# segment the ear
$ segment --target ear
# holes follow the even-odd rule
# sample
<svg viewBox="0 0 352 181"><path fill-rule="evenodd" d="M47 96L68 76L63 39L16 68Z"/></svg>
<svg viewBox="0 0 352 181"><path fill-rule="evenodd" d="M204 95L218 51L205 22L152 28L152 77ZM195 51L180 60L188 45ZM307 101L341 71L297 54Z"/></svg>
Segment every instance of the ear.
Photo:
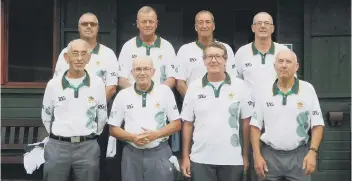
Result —
<svg viewBox="0 0 352 181"><path fill-rule="evenodd" d="M196 32L197 32L197 28L195 24L194 27Z"/></svg>
<svg viewBox="0 0 352 181"><path fill-rule="evenodd" d="M155 69L153 67L152 71L152 75L153 77L155 73Z"/></svg>
<svg viewBox="0 0 352 181"><path fill-rule="evenodd" d="M64 54L64 58L67 64L68 63L69 65L69 56L67 52L65 53Z"/></svg>
<svg viewBox="0 0 352 181"><path fill-rule="evenodd" d="M274 33L275 29L275 27L276 26L272 25L273 26L272 33Z"/></svg>
<svg viewBox="0 0 352 181"><path fill-rule="evenodd" d="M298 71L299 67L299 63L297 61L296 68L296 73Z"/></svg>
<svg viewBox="0 0 352 181"><path fill-rule="evenodd" d="M251 25L251 29L254 34L255 32L255 26L253 25Z"/></svg>
<svg viewBox="0 0 352 181"><path fill-rule="evenodd" d="M156 20L156 26L155 24L156 28L155 26L156 30L158 27L158 20Z"/></svg>
<svg viewBox="0 0 352 181"><path fill-rule="evenodd" d="M216 25L215 27L215 23L214 22L213 30L214 32Z"/></svg>
<svg viewBox="0 0 352 181"><path fill-rule="evenodd" d="M91 59L91 54L89 52L88 57L88 59L86 63L86 64L90 64L89 63Z"/></svg>
<svg viewBox="0 0 352 181"><path fill-rule="evenodd" d="M137 21L136 19L136 27L139 29L138 19Z"/></svg>

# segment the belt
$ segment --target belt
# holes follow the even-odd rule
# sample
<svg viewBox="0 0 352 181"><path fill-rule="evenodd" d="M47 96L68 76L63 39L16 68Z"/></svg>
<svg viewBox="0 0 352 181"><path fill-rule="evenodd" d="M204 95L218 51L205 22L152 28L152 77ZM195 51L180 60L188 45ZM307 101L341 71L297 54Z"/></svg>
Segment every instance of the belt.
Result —
<svg viewBox="0 0 352 181"><path fill-rule="evenodd" d="M53 139L55 139L61 141L69 142L73 143L77 143L85 141L97 139L100 136L96 135L80 136L66 137L54 135L55 134L50 133L49 137Z"/></svg>
<svg viewBox="0 0 352 181"><path fill-rule="evenodd" d="M261 140L262 145L266 147L270 150L280 154L280 153L283 154L295 153L299 151L301 149L299 148L306 147L307 147L307 144L304 144L300 145L297 147L291 150L278 150L269 145L262 141Z"/></svg>

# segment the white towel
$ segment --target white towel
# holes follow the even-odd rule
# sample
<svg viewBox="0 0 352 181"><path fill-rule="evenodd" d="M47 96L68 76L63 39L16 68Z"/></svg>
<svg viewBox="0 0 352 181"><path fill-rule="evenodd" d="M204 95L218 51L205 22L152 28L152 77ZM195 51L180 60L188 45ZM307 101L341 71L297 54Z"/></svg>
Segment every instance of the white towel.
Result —
<svg viewBox="0 0 352 181"><path fill-rule="evenodd" d="M46 142L47 144L48 138L47 136L42 142L32 143L34 144L28 144L27 147L34 146L34 148L24 154L24 158L23 163L26 170L27 174L31 174L37 169L45 162L44 155L44 147L38 145L42 143L43 143L45 147Z"/></svg>
<svg viewBox="0 0 352 181"><path fill-rule="evenodd" d="M116 153L116 138L111 136L110 135L107 148L106 157L114 157Z"/></svg>

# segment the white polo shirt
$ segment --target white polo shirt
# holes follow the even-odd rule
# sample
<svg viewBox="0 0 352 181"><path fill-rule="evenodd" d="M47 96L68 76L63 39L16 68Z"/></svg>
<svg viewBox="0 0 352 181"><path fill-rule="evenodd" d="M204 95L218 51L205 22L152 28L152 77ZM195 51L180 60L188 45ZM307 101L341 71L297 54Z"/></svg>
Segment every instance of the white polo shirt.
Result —
<svg viewBox="0 0 352 181"><path fill-rule="evenodd" d="M89 73L94 74L95 74L99 77L104 81L105 86L117 85L118 81L118 64L117 59L114 52L109 48L101 44L97 44L97 45L91 52L91 58L89 64L86 65L86 69ZM58 59L55 70L54 77L58 76L61 77L64 72L69 69L69 64L65 61L64 57L64 53L67 52L67 48L64 48L61 52Z"/></svg>
<svg viewBox="0 0 352 181"><path fill-rule="evenodd" d="M277 77L275 69L274 70L275 57L278 52L282 50L288 49L286 46L273 42L268 52L264 53L264 54L259 51L255 46L254 42L253 42L239 48L235 55L234 62L233 62L236 66L240 78L241 78L245 81L247 85L252 91L254 98L257 97L256 94L260 95L261 89L269 86L270 87Z"/></svg>
<svg viewBox="0 0 352 181"><path fill-rule="evenodd" d="M298 146L306 144L309 138L308 133L309 129L319 125L325 126L318 98L312 85L305 81L299 80L296 78L295 83L291 90L286 94L282 93L277 86L277 81L273 84L271 89L262 90L263 92L261 97L257 101L255 107L255 112L252 117L250 124L261 129L265 126L265 131L261 136L261 140L275 149L280 150L292 150L298 147Z"/></svg>
<svg viewBox="0 0 352 181"><path fill-rule="evenodd" d="M152 58L155 70L155 73L153 77L153 81L157 84L163 83L167 78L171 77L175 77L174 62L175 56L175 52L173 46L166 40L158 36L154 44L149 46L142 42L142 41L138 35L125 43L123 46L118 59L119 60L120 68L119 77L127 78L132 85L135 81L131 72L133 59L139 56L149 56Z"/></svg>
<svg viewBox="0 0 352 181"><path fill-rule="evenodd" d="M77 136L85 136L93 133L98 135L102 132L107 120L107 112L105 92L105 87L103 81L98 77L94 75L91 75L86 72L86 76L79 79L70 79L66 77L66 73L61 77L55 77L49 81L46 87L43 100L42 113L41 115L44 126L49 133L51 132L55 135L68 137ZM52 127L50 127L52 121Z"/></svg>
<svg viewBox="0 0 352 181"><path fill-rule="evenodd" d="M177 79L186 81L187 85L188 86L189 86L191 82L198 79L202 77L206 74L207 70L203 60L203 52L204 46L199 42L197 41L186 44L184 44L179 50L177 54L176 62L178 66L176 70L178 70ZM227 51L228 57L226 68L226 70L232 77L236 77L238 74L235 65L231 62L234 62L234 54L231 47L228 44L216 41L216 42L221 43L225 46Z"/></svg>
<svg viewBox="0 0 352 181"><path fill-rule="evenodd" d="M241 79L234 77L231 78L227 73L226 80L214 87L207 79L207 74L201 78L191 83L185 96L181 117L183 121L194 122L194 126L193 139L194 143L191 151L190 158L193 162L205 164L222 165L243 165L239 133L240 127L239 121L242 119L249 118L253 112L253 102L252 102L249 90Z"/></svg>
<svg viewBox="0 0 352 181"><path fill-rule="evenodd" d="M155 86L153 82L151 88L145 92L136 89L136 84L120 91L117 95L113 103L109 119L108 124L115 126L121 126L124 120L125 122L125 130L130 133L139 134L143 132L143 128L151 130L157 130L162 128L167 124L166 120L173 121L179 119L179 114L178 110L173 93L170 88L162 84L156 85ZM137 148L143 149L148 148L153 148L159 145L161 141L166 141L169 137L165 137L153 141L141 147L139 147L131 142L127 142Z"/></svg>

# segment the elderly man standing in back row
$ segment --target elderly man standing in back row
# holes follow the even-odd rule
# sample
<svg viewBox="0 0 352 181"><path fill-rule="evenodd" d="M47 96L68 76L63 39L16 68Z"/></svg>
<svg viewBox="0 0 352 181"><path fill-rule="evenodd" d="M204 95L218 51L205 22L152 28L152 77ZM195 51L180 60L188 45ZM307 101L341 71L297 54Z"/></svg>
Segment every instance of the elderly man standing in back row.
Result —
<svg viewBox="0 0 352 181"><path fill-rule="evenodd" d="M90 13L84 13L80 18L78 22L78 28L79 34L81 39L85 40L89 45L91 57L90 63L85 67L90 73L93 73L100 77L104 81L106 89L106 97L108 104L108 115L111 107L113 97L116 93L116 87L118 83L118 64L116 56L113 50L102 44L97 42L98 33L99 27L99 23L98 19L94 14ZM103 132L100 136L98 140L101 148L101 152L100 163L102 168L101 173L100 180L105 181L107 176L105 166L106 155L108 142L108 139L115 141L113 137L109 137L108 126L106 125ZM69 66L64 59L64 54L67 50L67 47L61 51L58 59L55 70L55 76L60 76L67 70Z"/></svg>
<svg viewBox="0 0 352 181"><path fill-rule="evenodd" d="M42 116L43 123L50 136L44 150L44 156L45 160L43 174L43 181L64 181L68 179L71 169L73 170L74 180L79 181L99 181L99 166L100 150L97 139L106 124L107 118L105 88L103 81L94 74L89 74L85 69L86 64L90 61L89 44L82 39L72 40L68 46L67 50L64 54L65 59L69 65L69 69L60 77L55 77L48 82L44 95L43 101Z"/></svg>
<svg viewBox="0 0 352 181"><path fill-rule="evenodd" d="M251 127L251 137L255 167L257 173L262 179L270 181L305 181L310 179L309 175L315 170L316 164L316 159L319 146L322 139L324 122L317 95L312 85L295 77L295 74L298 69L298 64L296 54L290 50L283 50L277 54L275 62L275 68L278 78L272 84L270 88L262 89L262 95L256 99L255 112L250 123ZM308 129L312 129L312 137L310 145L308 145L309 136ZM261 129L265 128L265 132L261 135Z"/></svg>
<svg viewBox="0 0 352 181"><path fill-rule="evenodd" d="M138 11L136 23L139 31L139 35L131 39L124 44L121 51L118 59L119 59L120 70L119 75L119 85L122 89L131 86L135 81L131 72L132 68L132 60L139 56L149 56L153 61L155 68L155 75L153 76L153 80L155 84L164 84L172 88L175 86L175 73L174 66L175 52L173 46L166 40L155 34L155 32L158 26L158 20L156 11L152 8L148 6L144 6Z"/></svg>
<svg viewBox="0 0 352 181"><path fill-rule="evenodd" d="M120 91L114 101L109 121L110 127L110 134L129 143L123 148L122 165L122 181L173 181L173 166L169 159L173 154L167 142L169 135L173 134L181 129L181 122L179 118L179 114L175 99L171 90L168 86L161 84L155 84L152 80L155 70L153 64L153 60L149 57L141 56L134 59L132 65L132 71L135 81L134 85ZM125 122L125 129L120 128L124 120Z"/></svg>

